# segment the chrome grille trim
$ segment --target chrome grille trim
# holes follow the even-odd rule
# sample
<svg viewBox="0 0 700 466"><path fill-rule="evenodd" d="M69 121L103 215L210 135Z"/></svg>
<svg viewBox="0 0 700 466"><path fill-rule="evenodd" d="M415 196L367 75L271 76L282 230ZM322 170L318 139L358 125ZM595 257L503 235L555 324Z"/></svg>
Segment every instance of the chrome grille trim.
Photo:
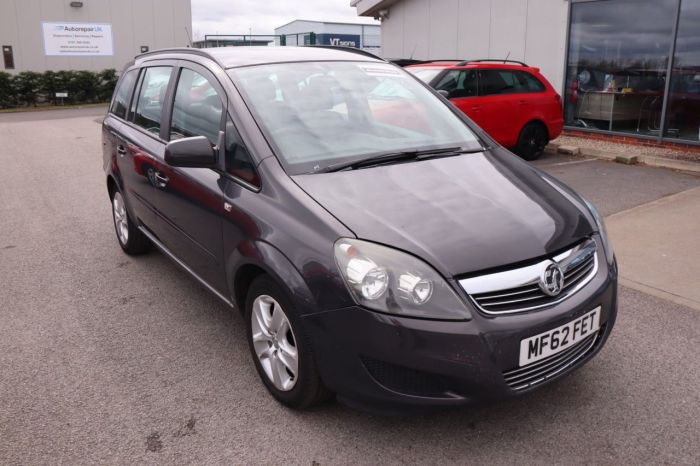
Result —
<svg viewBox="0 0 700 466"><path fill-rule="evenodd" d="M522 390L528 388L552 378L559 374L587 355L595 346L602 336L604 328L601 328L601 330L564 351L532 364L503 372L504 379L511 389L516 390Z"/></svg>
<svg viewBox="0 0 700 466"><path fill-rule="evenodd" d="M551 258L532 265L506 271L459 280L460 285L467 293L477 308L484 313L494 315L509 314L534 310L554 305L570 297L586 285L595 275L598 269L598 253L595 240L589 239L571 249ZM559 263L564 273L564 283L560 294L554 297L546 295L540 288L539 283L543 270L553 262Z"/></svg>

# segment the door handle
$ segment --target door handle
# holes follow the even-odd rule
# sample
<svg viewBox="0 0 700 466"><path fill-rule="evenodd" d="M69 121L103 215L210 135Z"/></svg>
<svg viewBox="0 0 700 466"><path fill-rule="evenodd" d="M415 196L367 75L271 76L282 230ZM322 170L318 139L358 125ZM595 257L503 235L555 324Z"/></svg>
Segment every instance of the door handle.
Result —
<svg viewBox="0 0 700 466"><path fill-rule="evenodd" d="M127 149L122 145L118 145L117 148L117 153L121 155L122 157L127 154Z"/></svg>
<svg viewBox="0 0 700 466"><path fill-rule="evenodd" d="M169 178L161 173L161 172L156 171L154 172L154 176L156 183L156 187L161 188L165 188L168 182L169 182Z"/></svg>
<svg viewBox="0 0 700 466"><path fill-rule="evenodd" d="M520 100L519 103L520 106L524 106L528 105L528 101L524 100Z"/></svg>
<svg viewBox="0 0 700 466"><path fill-rule="evenodd" d="M481 107L479 106L475 106L471 107L471 110L476 111L480 111L481 109Z"/></svg>

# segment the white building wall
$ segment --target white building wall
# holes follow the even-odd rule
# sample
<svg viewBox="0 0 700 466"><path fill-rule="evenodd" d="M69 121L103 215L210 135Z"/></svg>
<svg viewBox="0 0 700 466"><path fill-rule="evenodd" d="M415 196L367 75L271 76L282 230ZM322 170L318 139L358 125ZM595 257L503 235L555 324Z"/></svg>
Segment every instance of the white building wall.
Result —
<svg viewBox="0 0 700 466"><path fill-rule="evenodd" d="M382 46L381 35L381 26L378 24L354 24L348 23L328 22L301 20L296 20L274 29L275 35L283 35L300 34L313 32L317 34L342 34L357 35L361 36L364 40L363 46L369 49L378 48ZM294 37L287 37L287 45L295 45ZM299 40L302 40L300 36Z"/></svg>
<svg viewBox="0 0 700 466"><path fill-rule="evenodd" d="M9 45L13 47L15 70L5 70L0 56L0 70L15 73L24 71L67 70L98 70L113 68L119 70L139 53L141 45L148 45L152 51L161 48L188 46L189 42L188 30L191 34L191 0L83 0L83 6L79 8L71 7L69 0L0 0L0 45ZM41 22L65 22L108 23L112 24L113 56L74 56L58 57L45 55Z"/></svg>
<svg viewBox="0 0 700 466"><path fill-rule="evenodd" d="M291 34L296 34L313 32L318 33L322 31L318 30L322 27L322 23L312 21L300 20L296 20L275 29L274 32L276 35Z"/></svg>
<svg viewBox="0 0 700 466"><path fill-rule="evenodd" d="M522 61L537 67L560 93L563 88L563 76L569 2L565 0L400 0L386 3L378 7L388 10L388 17L382 20L382 32L383 56L393 58L443 59L507 58ZM364 7L361 1L357 6L360 13Z"/></svg>

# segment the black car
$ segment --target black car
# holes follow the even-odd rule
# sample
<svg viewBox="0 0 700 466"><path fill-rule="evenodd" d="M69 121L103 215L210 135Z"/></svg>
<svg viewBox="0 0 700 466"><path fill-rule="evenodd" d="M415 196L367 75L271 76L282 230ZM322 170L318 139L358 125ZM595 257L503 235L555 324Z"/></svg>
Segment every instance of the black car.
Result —
<svg viewBox="0 0 700 466"><path fill-rule="evenodd" d="M263 382L275 398L289 407L304 408L335 394L346 403L372 408L413 405L455 405L522 394L566 374L586 363L600 350L614 326L617 302L617 265L601 219L594 207L565 185L503 149L445 99L399 67L360 51L314 47L234 47L213 49L174 49L141 54L123 71L103 126L104 169L119 244L127 254L141 254L154 245L227 304L244 315L251 354Z"/></svg>

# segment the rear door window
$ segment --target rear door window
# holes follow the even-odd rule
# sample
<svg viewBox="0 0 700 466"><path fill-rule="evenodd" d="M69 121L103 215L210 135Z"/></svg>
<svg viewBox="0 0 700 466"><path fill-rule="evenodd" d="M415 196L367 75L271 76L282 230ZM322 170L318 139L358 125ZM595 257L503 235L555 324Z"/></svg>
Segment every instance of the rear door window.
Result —
<svg viewBox="0 0 700 466"><path fill-rule="evenodd" d="M135 69L127 72L121 80L114 97L110 110L111 113L121 118L125 118L129 102L129 98L139 70Z"/></svg>
<svg viewBox="0 0 700 466"><path fill-rule="evenodd" d="M481 88L481 95L487 96L490 95L495 95L510 94L516 92L514 83L515 79L512 73L494 69L492 70L483 70L479 71Z"/></svg>
<svg viewBox="0 0 700 466"><path fill-rule="evenodd" d="M164 106L165 96L168 86L172 69L170 66L147 67L143 74L139 91L138 96L135 100L135 107L134 111L133 122L137 125L156 135L159 135L161 125L162 111Z"/></svg>
<svg viewBox="0 0 700 466"><path fill-rule="evenodd" d="M482 95L518 94L523 93L541 92L545 90L541 82L533 76L525 71L512 70L486 69L480 71L480 78Z"/></svg>
<svg viewBox="0 0 700 466"><path fill-rule="evenodd" d="M207 78L198 73L187 68L183 68L179 78L173 106L170 133L171 140L184 137L203 136L207 137L212 144L217 144L218 135L221 128L221 124L223 108L222 100L216 89L212 85Z"/></svg>

